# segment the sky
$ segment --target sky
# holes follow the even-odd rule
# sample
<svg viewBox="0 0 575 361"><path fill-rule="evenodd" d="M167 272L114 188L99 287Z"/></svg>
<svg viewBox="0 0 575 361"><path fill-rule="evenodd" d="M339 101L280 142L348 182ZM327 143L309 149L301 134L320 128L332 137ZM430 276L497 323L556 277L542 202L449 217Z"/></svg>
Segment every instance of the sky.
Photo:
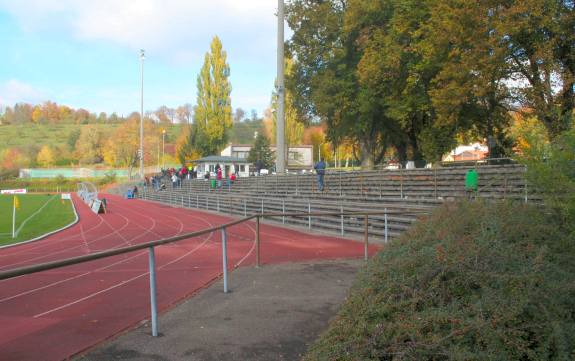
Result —
<svg viewBox="0 0 575 361"><path fill-rule="evenodd" d="M261 115L269 105L276 73L277 1L273 0L12 0L0 0L0 106L13 106L16 102L40 103L47 100L77 108L84 108L92 112L116 113L125 116L140 109L140 49L145 49L144 76L144 111L152 111L163 105L174 108L185 103L196 104L196 80L212 38L217 35L222 42L230 69L232 108L242 107L248 115L253 108Z"/></svg>

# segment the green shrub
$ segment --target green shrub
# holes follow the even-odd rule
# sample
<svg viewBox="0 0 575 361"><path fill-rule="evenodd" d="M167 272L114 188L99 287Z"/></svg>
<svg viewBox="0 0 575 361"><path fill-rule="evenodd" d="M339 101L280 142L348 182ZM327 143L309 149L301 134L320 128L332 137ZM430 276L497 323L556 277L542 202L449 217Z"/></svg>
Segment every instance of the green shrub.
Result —
<svg viewBox="0 0 575 361"><path fill-rule="evenodd" d="M104 177L100 180L99 184L101 185L112 184L116 182L117 178L117 176L115 172L111 171L107 172L106 172Z"/></svg>
<svg viewBox="0 0 575 361"><path fill-rule="evenodd" d="M478 202L446 205L415 225L399 239L392 242L372 260L358 278L347 300L328 330L309 351L304 360L571 360L575 355L575 261L575 243L556 225L557 219L544 214L537 206L505 203L487 204Z"/></svg>
<svg viewBox="0 0 575 361"><path fill-rule="evenodd" d="M559 136L551 143L540 142L535 139L531 140L532 146L527 148L523 157L523 162L526 163L528 168L527 177L530 183L543 196L545 203L555 211L557 216L561 218L564 226L567 226L573 229L575 216L575 129L572 129Z"/></svg>

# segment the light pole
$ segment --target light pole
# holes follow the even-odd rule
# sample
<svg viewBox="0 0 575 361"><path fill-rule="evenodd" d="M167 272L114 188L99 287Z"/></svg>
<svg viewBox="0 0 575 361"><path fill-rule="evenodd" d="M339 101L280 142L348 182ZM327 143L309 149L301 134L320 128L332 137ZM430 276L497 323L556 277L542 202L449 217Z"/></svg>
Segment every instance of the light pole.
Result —
<svg viewBox="0 0 575 361"><path fill-rule="evenodd" d="M141 104L140 111L141 109L140 116L140 176L143 180L144 176L144 126L143 121L144 116L143 109L143 99L144 73L144 64L145 56L144 49L140 49L141 71Z"/></svg>
<svg viewBox="0 0 575 361"><path fill-rule="evenodd" d="M162 169L165 169L165 137L166 131L164 128L162 131Z"/></svg>
<svg viewBox="0 0 575 361"><path fill-rule="evenodd" d="M277 106L276 129L276 174L283 174L285 171L286 156L285 141L285 126L284 103L285 90L284 83L284 4L284 0L278 0L278 15L277 50Z"/></svg>

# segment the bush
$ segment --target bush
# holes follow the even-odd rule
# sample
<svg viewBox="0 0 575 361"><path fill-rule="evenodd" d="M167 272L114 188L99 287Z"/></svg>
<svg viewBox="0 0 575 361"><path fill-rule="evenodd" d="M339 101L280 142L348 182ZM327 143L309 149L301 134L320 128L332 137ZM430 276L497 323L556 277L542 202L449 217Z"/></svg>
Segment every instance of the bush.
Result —
<svg viewBox="0 0 575 361"><path fill-rule="evenodd" d="M116 182L117 178L117 176L115 172L111 171L107 172L106 172L104 177L100 180L99 184L102 185L112 184Z"/></svg>
<svg viewBox="0 0 575 361"><path fill-rule="evenodd" d="M488 204L478 203L447 204L415 225L399 239L392 242L371 261L356 281L347 300L329 329L310 350L304 360L571 360L575 355L575 261L575 244L557 225L557 220L541 212L536 206L505 203Z"/></svg>
<svg viewBox="0 0 575 361"><path fill-rule="evenodd" d="M525 153L522 161L527 164L528 169L527 176L529 181L543 197L546 204L552 208L556 213L556 215L562 218L563 224L572 228L575 217L575 129L571 129L558 137L551 143L532 141L533 145L525 149Z"/></svg>

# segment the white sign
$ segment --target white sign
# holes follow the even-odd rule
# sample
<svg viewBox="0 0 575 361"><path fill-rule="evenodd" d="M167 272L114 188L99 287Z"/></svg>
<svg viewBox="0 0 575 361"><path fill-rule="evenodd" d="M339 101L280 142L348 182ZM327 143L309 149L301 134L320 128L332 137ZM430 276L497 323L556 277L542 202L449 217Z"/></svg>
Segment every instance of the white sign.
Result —
<svg viewBox="0 0 575 361"><path fill-rule="evenodd" d="M61 199L64 200L71 200L71 194L69 193L62 193L61 195Z"/></svg>
<svg viewBox="0 0 575 361"><path fill-rule="evenodd" d="M93 212L97 214L102 213L106 213L106 210L104 205L102 201L98 199L95 199L91 205L91 207L90 207Z"/></svg>
<svg viewBox="0 0 575 361"><path fill-rule="evenodd" d="M26 189L10 189L6 190L0 190L0 194L25 194L27 193Z"/></svg>

